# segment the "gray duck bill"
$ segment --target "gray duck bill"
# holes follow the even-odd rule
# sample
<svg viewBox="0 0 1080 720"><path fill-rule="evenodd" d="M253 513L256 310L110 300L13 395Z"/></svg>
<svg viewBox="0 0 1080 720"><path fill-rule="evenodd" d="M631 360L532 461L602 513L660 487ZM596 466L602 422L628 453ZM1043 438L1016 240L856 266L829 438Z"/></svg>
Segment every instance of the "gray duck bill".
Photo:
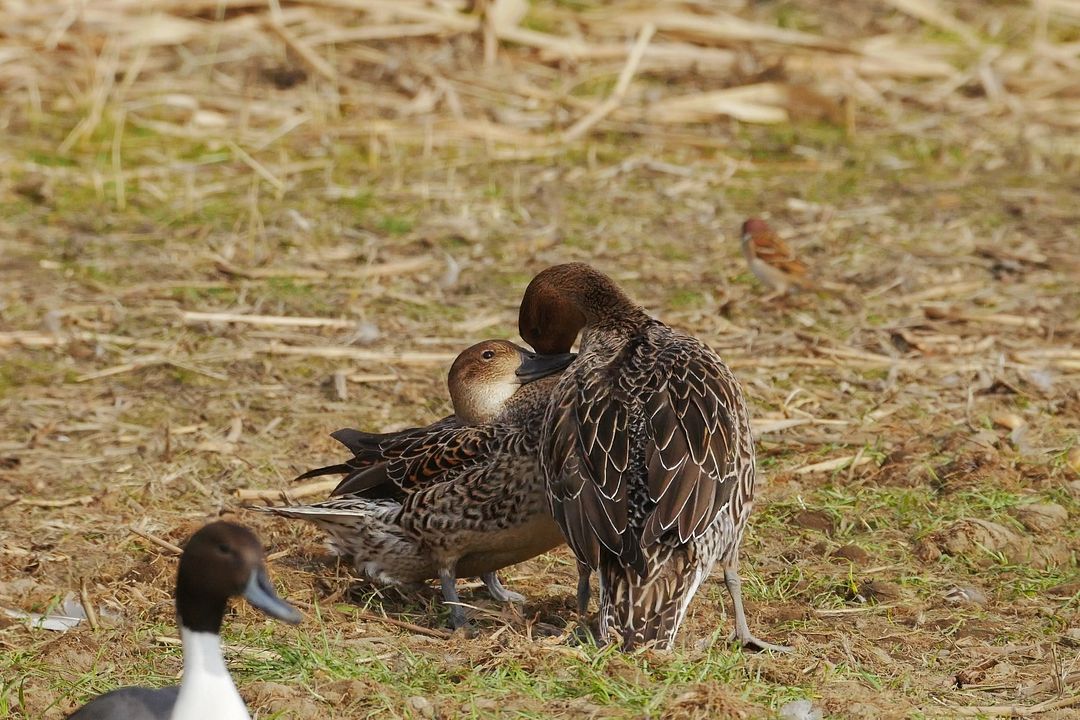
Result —
<svg viewBox="0 0 1080 720"><path fill-rule="evenodd" d="M523 356L521 363L516 371L516 376L521 384L532 382L562 371L578 356L574 353L564 353L547 355L531 353Z"/></svg>
<svg viewBox="0 0 1080 720"><path fill-rule="evenodd" d="M298 624L303 616L292 606L279 597L274 590L264 569L260 567L253 571L243 593L244 598L255 607L270 616L290 624Z"/></svg>

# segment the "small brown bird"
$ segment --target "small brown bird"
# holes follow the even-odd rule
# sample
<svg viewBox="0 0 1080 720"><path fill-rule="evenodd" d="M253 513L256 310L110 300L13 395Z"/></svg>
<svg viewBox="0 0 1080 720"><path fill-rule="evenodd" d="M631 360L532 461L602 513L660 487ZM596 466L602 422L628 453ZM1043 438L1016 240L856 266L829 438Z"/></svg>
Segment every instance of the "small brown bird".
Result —
<svg viewBox="0 0 1080 720"><path fill-rule="evenodd" d="M747 220L742 224L741 239L742 251L753 274L776 296L787 294L791 288L808 289L817 289L818 285L809 278L807 265L795 257L790 248L777 235L767 222L755 217Z"/></svg>

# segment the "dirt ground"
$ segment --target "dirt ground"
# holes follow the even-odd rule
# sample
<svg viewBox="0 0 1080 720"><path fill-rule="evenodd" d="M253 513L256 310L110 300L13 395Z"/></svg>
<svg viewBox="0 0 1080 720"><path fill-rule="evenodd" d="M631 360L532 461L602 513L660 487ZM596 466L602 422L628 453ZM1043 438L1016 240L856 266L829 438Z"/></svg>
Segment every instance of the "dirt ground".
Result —
<svg viewBox="0 0 1080 720"><path fill-rule="evenodd" d="M70 16L15 2L1 12L10 54L0 57L0 432L0 717L56 718L113 686L175 682L181 665L170 594L177 562L170 549L207 520L225 515L254 527L268 547L275 584L306 616L296 629L273 624L243 605L226 620L227 661L257 718L465 717L866 718L993 716L1080 717L1080 164L1077 74L1031 96L1009 73L1011 53L1043 48L1062 73L1080 63L1080 13L1065 1L1045 19L1026 3L945 3L936 22L883 4L723 3L724 14L847 42L884 32L935 44L956 76L879 81L822 68L820 98L829 112L807 114L789 92L784 122L757 125L722 116L675 125L613 114L563 142L532 142L565 129L614 88L635 31L618 30L619 54L574 64L549 59L526 38L504 44L485 66L483 32L409 38L401 23L436 23L421 13L399 19L382 3L355 2L371 38L336 52L311 40L315 21L353 27L344 3L285 3L278 23L262 3L150 3L136 34L179 33L144 53L109 18L136 11L119 2ZM479 632L449 637L435 589L417 595L359 583L329 555L316 528L245 510L261 496L277 503L299 472L343 457L328 433L344 426L383 431L429 422L450 412L444 374L456 352L485 337L516 338L516 304L535 271L579 259L608 272L656 316L711 343L744 383L758 430L761 493L742 549L749 620L757 636L795 647L787 656L745 654L724 643L731 624L722 583L715 578L700 591L675 652L631 655L570 643L575 572L566 548L503 572L504 583L528 597L522 613L494 605L476 582L464 583ZM737 230L748 215L765 215L831 289L772 300L745 267ZM729 38L743 81L809 82L820 47L785 36L764 47ZM596 3L536 3L521 28L594 42ZM703 64L676 70L644 67L627 101L721 83ZM18 612L57 614L66 601L93 607L96 617L64 632L27 628ZM233 22L239 33L207 43L181 23ZM713 47L658 17L653 45L678 39ZM827 79L844 77L866 94L835 100ZM670 3L705 16L713 6Z"/></svg>

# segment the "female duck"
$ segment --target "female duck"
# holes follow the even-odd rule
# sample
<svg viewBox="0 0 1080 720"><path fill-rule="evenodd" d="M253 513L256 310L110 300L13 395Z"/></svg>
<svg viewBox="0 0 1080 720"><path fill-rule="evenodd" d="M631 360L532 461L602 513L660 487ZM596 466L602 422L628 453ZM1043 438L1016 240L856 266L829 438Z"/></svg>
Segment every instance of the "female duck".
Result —
<svg viewBox="0 0 1080 720"><path fill-rule="evenodd" d="M456 415L427 426L381 436L344 429L333 434L356 455L346 463L314 470L301 477L341 472L347 475L330 500L306 506L260 509L313 522L329 534L339 552L350 559L361 574L378 581L411 586L437 576L444 600L451 608L451 624L457 628L466 622L455 587L457 576L481 576L495 600L506 602L525 599L503 588L495 573L499 569L527 560L562 544L562 536L549 515L536 459L538 428L556 375L575 357L569 354L537 355L506 341L485 341L466 350L456 360L448 377Z"/></svg>
<svg viewBox="0 0 1080 720"><path fill-rule="evenodd" d="M218 521L205 526L190 538L181 557L176 586L176 609L184 653L184 668L180 686L155 689L142 687L122 688L98 697L71 715L70 720L247 720L249 715L224 664L218 635L229 597L242 596L264 613L291 624L299 623L301 616L295 609L277 596L267 576L262 546L251 530L233 523Z"/></svg>
<svg viewBox="0 0 1080 720"><path fill-rule="evenodd" d="M584 263L553 266L539 273L528 286L520 308L519 332L539 353L567 350L581 330L580 354L559 379L541 426L539 457L554 517L579 561L579 611L584 612L590 571L598 571L600 586L600 634L617 633L625 650L649 643L670 649L695 592L719 559L734 606L737 639L760 649L783 649L756 639L748 628L742 604L737 551L752 505L755 480L755 459L748 414L740 386L718 355L704 344L648 316L612 280Z"/></svg>

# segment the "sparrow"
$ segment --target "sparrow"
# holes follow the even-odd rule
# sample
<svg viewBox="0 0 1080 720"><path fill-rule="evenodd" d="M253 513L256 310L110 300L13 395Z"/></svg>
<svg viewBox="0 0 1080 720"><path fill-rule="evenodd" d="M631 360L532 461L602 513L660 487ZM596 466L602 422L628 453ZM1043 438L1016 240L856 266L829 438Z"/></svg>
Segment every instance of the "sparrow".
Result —
<svg viewBox="0 0 1080 720"><path fill-rule="evenodd" d="M741 248L750 269L757 278L777 296L786 295L791 288L806 289L817 289L818 285L809 279L807 265L795 257L791 250L764 220L755 217L747 220L742 224L741 239Z"/></svg>

